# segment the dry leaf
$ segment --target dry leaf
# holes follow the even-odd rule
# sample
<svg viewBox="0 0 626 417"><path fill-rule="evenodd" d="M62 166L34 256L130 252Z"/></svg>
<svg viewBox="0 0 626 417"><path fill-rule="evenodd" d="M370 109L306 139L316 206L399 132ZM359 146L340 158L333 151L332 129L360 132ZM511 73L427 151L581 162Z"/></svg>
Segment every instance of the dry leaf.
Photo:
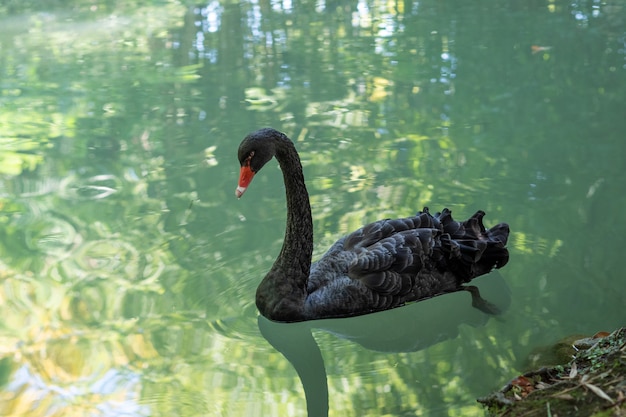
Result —
<svg viewBox="0 0 626 417"><path fill-rule="evenodd" d="M592 384L588 383L584 384L584 386L588 388L598 396L614 404L614 401L600 388Z"/></svg>
<svg viewBox="0 0 626 417"><path fill-rule="evenodd" d="M572 395L568 394L555 394L557 395L553 395L552 397L565 400L574 400L574 398Z"/></svg>
<svg viewBox="0 0 626 417"><path fill-rule="evenodd" d="M535 389L531 380L526 377L522 375L523 376L519 376L513 380L511 382L512 387L515 388L521 397L525 397L531 392Z"/></svg>
<svg viewBox="0 0 626 417"><path fill-rule="evenodd" d="M535 54L539 52L546 51L547 51L553 48L551 46L547 46L531 45L531 50L533 54Z"/></svg>
<svg viewBox="0 0 626 417"><path fill-rule="evenodd" d="M571 379L573 379L576 377L577 373L577 367L576 362L573 362L571 368L569 375L570 380Z"/></svg>

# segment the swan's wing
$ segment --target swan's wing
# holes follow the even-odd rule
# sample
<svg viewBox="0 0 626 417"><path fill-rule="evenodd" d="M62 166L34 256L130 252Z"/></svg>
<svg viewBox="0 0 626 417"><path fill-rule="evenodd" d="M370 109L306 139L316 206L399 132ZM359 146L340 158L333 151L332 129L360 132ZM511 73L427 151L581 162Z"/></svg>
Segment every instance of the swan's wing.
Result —
<svg viewBox="0 0 626 417"><path fill-rule="evenodd" d="M432 221L421 222L418 217L392 220L384 220L370 224L348 236L343 250L352 251L356 256L348 271L348 277L359 281L371 290L382 295L403 295L411 292L415 286L415 279L420 270L431 267L433 259L433 251L442 232Z"/></svg>
<svg viewBox="0 0 626 417"><path fill-rule="evenodd" d="M384 295L404 295L412 291L415 285L415 278L431 253L432 229L425 229L418 232L400 232L393 237L387 238L359 253L356 263L350 267L348 274L351 278L356 279L372 290Z"/></svg>
<svg viewBox="0 0 626 417"><path fill-rule="evenodd" d="M464 222L453 221L450 210L445 209L433 217L426 209L413 217L391 220L383 220L369 224L347 236L344 241L343 250L352 252L355 256L348 269L348 276L362 283L371 290L382 295L402 296L412 292L419 297L448 291L473 278L505 264L508 259L508 253L504 247L508 233L508 226L502 224L486 231L482 223L484 212L480 211ZM445 273L447 282L441 281Z"/></svg>
<svg viewBox="0 0 626 417"><path fill-rule="evenodd" d="M392 308L410 301L418 300L461 289L463 283L494 268L503 266L509 258L505 246L509 230L505 223L486 230L482 223L483 212L479 212L464 222L453 221L449 209L432 216L426 208L414 217L392 220L383 220L369 224L337 241L320 260L311 266L310 275L307 287L308 294L305 303L305 315L312 318L327 317L341 317Z"/></svg>
<svg viewBox="0 0 626 417"><path fill-rule="evenodd" d="M416 216L398 219L386 219L374 222L364 226L344 238L344 250L351 250L368 247L387 237L391 237L397 233L405 231L421 229L438 229L443 230L438 220L426 211L418 213Z"/></svg>
<svg viewBox="0 0 626 417"><path fill-rule="evenodd" d="M480 210L468 219L462 222L454 221L449 209L445 209L440 213L435 214L436 219L441 222L444 232L442 240L444 250L446 245L443 239L450 239L451 243L459 247L459 258L453 258L444 266L464 281L467 282L476 277L489 272L495 268L500 268L508 262L509 256L506 246L509 233L509 226L505 223L501 223L489 229L485 228L483 224L484 211Z"/></svg>

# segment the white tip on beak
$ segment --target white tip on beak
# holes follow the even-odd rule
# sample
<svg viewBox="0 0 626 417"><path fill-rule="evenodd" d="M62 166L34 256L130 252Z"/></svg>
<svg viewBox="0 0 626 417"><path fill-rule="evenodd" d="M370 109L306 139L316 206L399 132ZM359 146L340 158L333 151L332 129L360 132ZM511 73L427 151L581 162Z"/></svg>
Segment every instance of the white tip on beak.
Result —
<svg viewBox="0 0 626 417"><path fill-rule="evenodd" d="M243 195L247 188L248 187L244 187L238 186L235 191L235 194L237 198L239 198Z"/></svg>

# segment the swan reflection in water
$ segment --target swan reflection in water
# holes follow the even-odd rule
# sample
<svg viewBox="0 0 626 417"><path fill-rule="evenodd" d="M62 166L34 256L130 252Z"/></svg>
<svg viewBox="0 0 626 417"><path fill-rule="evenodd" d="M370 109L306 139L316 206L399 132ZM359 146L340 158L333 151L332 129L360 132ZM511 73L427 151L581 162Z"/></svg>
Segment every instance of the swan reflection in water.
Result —
<svg viewBox="0 0 626 417"><path fill-rule="evenodd" d="M509 290L498 271L473 281L474 285L469 292L459 291L416 302L399 308L357 317L336 319L329 319L291 323L272 322L259 314L258 325L261 333L269 343L287 359L295 369L302 383L306 398L308 417L328 417L329 399L326 370L321 352L312 333L312 329L320 329L343 339L349 340L371 350L393 353L404 352L415 352L444 341L456 338L461 324L476 327L485 325L491 318L499 319L495 312L502 313L508 309L510 302Z"/></svg>

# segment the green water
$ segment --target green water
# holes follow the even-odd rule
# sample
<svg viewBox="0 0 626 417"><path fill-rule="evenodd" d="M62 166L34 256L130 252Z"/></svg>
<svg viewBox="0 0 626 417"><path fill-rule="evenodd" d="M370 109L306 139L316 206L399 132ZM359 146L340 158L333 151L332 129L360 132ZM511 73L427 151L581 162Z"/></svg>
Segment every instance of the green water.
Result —
<svg viewBox="0 0 626 417"><path fill-rule="evenodd" d="M626 325L626 278L622 261L626 175L626 4L622 1L424 2L213 2L199 6L173 1L51 1L48 10L33 1L0 3L0 416L307 416L306 388L311 416L401 416L482 416L476 400L525 370L530 352L570 334L588 335ZM357 318L289 325L258 322L254 291L281 248L285 217L284 186L275 161L262 170L240 201L233 196L239 171L235 150L246 133L270 125L292 136L300 151L313 207L316 256L344 234L371 220L409 215L427 205L436 211L448 206L458 218L485 209L487 226L506 220L511 225L510 262L502 271L475 280L485 296L505 311L496 319L471 308L468 293L451 294L388 312Z"/></svg>

